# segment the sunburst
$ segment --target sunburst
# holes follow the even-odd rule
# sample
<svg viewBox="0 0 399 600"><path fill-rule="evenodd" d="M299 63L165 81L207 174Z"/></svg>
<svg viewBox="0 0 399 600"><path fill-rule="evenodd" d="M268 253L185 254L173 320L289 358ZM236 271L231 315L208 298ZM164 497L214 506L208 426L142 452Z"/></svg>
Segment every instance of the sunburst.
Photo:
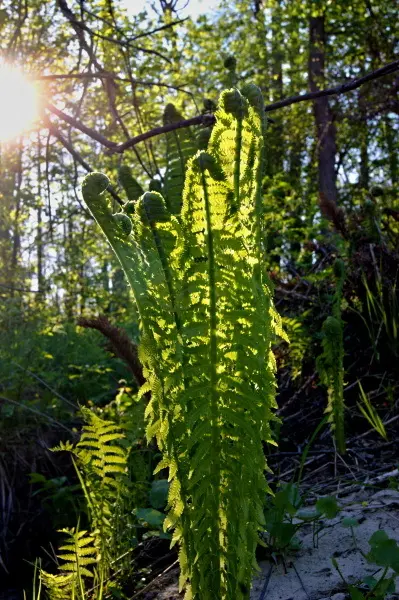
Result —
<svg viewBox="0 0 399 600"><path fill-rule="evenodd" d="M39 115L39 91L37 85L26 76L20 67L1 61L0 64L0 141L9 141L18 136L30 130Z"/></svg>

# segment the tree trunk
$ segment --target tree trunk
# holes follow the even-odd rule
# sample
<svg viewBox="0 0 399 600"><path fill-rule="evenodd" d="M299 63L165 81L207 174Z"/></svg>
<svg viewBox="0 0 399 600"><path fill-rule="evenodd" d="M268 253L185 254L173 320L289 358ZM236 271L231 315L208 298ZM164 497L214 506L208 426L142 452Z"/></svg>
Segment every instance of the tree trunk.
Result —
<svg viewBox="0 0 399 600"><path fill-rule="evenodd" d="M42 183L41 160L41 143L40 132L38 135L37 175L37 197L38 195L37 203L37 226L36 235L37 257L37 281L38 289L43 293L37 295L40 300L45 300L45 285L43 267L43 242L42 219L42 188L41 181Z"/></svg>
<svg viewBox="0 0 399 600"><path fill-rule="evenodd" d="M359 183L361 188L368 190L370 177L369 174L369 166L368 145L369 141L368 128L367 121L362 126L360 137L360 166Z"/></svg>
<svg viewBox="0 0 399 600"><path fill-rule="evenodd" d="M22 180L22 155L23 153L22 142L20 142L18 152L18 162L17 164L14 195L15 199L14 218L12 238L11 272L11 276L14 281L18 278L18 270L20 254L21 242L20 222L21 214L21 202Z"/></svg>
<svg viewBox="0 0 399 600"><path fill-rule="evenodd" d="M327 96L314 100L313 107L317 136L318 179L320 199L324 202L337 203L337 195L335 165L336 143L336 132ZM326 40L324 15L310 18L309 25L310 48L309 55L309 77L310 91L315 92L325 87L325 48Z"/></svg>
<svg viewBox="0 0 399 600"><path fill-rule="evenodd" d="M272 32L271 55L272 78L271 83L272 101L273 103L283 98L283 70L282 66L284 57L284 41L282 23L282 10L280 0L278 0L272 13L271 28ZM284 147L283 124L282 116L277 111L272 128L273 143L274 147L271 154L272 166L272 174L274 175L283 172L285 151Z"/></svg>
<svg viewBox="0 0 399 600"><path fill-rule="evenodd" d="M389 116L385 116L384 123L385 129L385 133L386 145L388 153L388 160L390 177L392 186L396 186L399 180L398 150L399 146L397 134L395 132L394 126Z"/></svg>

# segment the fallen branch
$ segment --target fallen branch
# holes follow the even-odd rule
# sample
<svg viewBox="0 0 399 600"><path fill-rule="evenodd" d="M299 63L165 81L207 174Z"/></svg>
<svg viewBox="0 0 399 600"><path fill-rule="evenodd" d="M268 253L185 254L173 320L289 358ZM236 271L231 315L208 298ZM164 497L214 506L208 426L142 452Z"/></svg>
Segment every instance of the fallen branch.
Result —
<svg viewBox="0 0 399 600"><path fill-rule="evenodd" d="M140 388L145 382L142 367L138 357L137 347L130 339L126 332L121 328L112 325L108 319L103 314L95 318L86 318L82 317L78 319L77 324L85 328L90 328L99 331L102 335L108 339L114 354L124 361L133 375Z"/></svg>

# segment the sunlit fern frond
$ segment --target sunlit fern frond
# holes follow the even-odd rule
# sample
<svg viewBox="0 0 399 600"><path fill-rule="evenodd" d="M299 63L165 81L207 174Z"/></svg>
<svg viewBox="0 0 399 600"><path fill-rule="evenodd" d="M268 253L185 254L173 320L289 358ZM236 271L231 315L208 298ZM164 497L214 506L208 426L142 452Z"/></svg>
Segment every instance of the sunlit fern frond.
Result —
<svg viewBox="0 0 399 600"><path fill-rule="evenodd" d="M111 421L102 419L92 411L82 407L81 412L85 422L80 439L75 445L67 444L61 444L54 450L67 450L71 453L86 501L95 546L99 556L101 572L108 573L111 561L119 544L117 532L117 521L120 511L120 507L124 502L127 495L127 467L128 453L121 443L125 437L119 426Z"/></svg>
<svg viewBox="0 0 399 600"><path fill-rule="evenodd" d="M185 173L188 160L194 155L197 150L196 141L190 130L186 128L171 131L165 135L166 141L166 169L164 187L165 200L168 208L171 214L179 214L181 210ZM183 117L173 104L168 104L165 108L163 119L165 125L175 123L183 120Z"/></svg>
<svg viewBox="0 0 399 600"><path fill-rule="evenodd" d="M109 180L100 174L88 175L83 186L84 198L120 260L132 289L141 322L140 356L147 381L141 393L152 392L146 413L148 421L147 438L155 437L163 454L159 468L169 468L170 489L165 527L174 528L172 543L180 543L181 586L187 585L187 597L203 600L248 599L259 528L263 525L263 500L267 491L263 441L273 443L270 424L274 417L275 365L271 344L275 335L284 335L280 318L273 305L271 286L264 268L262 186L264 157L265 119L262 95L255 86L246 86L242 94L234 89L222 94L207 152L200 152L188 162L180 217L176 219L159 193L146 193L139 199L129 227L122 228L113 215L105 193Z"/></svg>
<svg viewBox="0 0 399 600"><path fill-rule="evenodd" d="M100 418L93 412L86 408L82 408L81 411L86 423L79 441L76 445L74 452L79 461L92 467L94 471L101 480L103 484L112 486L113 487L118 486L118 482L114 479L114 474L125 474L126 470L127 452L118 442L121 442L125 437L118 425L111 421L107 421Z"/></svg>
<svg viewBox="0 0 399 600"><path fill-rule="evenodd" d="M45 586L50 600L65 600L69 598L75 598L83 600L85 595L87 580L93 580L95 576L95 570L94 565L98 564L98 550L95 545L95 538L86 531L80 531L76 529L64 529L60 531L68 536L66 541L59 549L59 553L57 556L62 562L59 566L60 573L52 574L46 572L42 570L40 574L41 579Z"/></svg>

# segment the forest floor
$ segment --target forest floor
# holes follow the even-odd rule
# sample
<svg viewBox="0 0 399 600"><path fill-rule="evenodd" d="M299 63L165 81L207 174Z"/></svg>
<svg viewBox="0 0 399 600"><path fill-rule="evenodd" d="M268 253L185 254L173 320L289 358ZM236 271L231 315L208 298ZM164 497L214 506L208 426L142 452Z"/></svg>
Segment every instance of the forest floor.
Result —
<svg viewBox="0 0 399 600"><path fill-rule="evenodd" d="M359 550L367 553L369 549L368 541L374 532L382 529L393 539L399 542L399 494L398 490L386 489L373 493L365 489L350 493L339 501L342 509L335 519L326 520L316 542L314 538L312 525L306 525L297 536L301 543L301 548L295 554L287 555L284 560L260 562L261 573L255 578L250 600L344 600L349 598L346 587L337 571L332 565L331 558L336 558L341 572L347 582L354 585L367 576L374 576L378 567L368 564ZM176 567L166 573L152 590L143 594L143 600L176 600L184 597L178 593L177 578L179 573ZM355 543L350 528L344 528L341 523L343 518L355 518L359 524L354 531Z"/></svg>
<svg viewBox="0 0 399 600"><path fill-rule="evenodd" d="M259 561L260 573L254 580L250 600L345 600L350 598L347 586L332 563L332 558L336 558L341 574L349 585L359 584L367 576L380 577L382 569L374 564L369 564L362 555L370 550L368 541L375 531L384 530L389 537L399 542L399 478L396 442L380 442L370 431L353 440L346 456L342 457L326 448L322 441L309 452L300 492L306 495L306 504L314 505L317 498L327 495L336 496L340 510L335 518L317 520L317 526L320 530L315 539L312 523L300 528L296 536L300 544L299 549L271 559ZM180 600L184 595L177 592L178 567L172 564L153 583L150 589L139 595L144 600ZM279 452L279 480L288 481L297 468L301 457L288 452ZM354 519L359 524L352 529L341 524L344 519ZM394 594L388 598L399 598L399 594ZM398 584L395 592L399 592Z"/></svg>
<svg viewBox="0 0 399 600"><path fill-rule="evenodd" d="M276 564L260 562L261 574L255 579L250 600L337 600L343 600L348 597L347 588L331 561L332 556L336 559L342 574L347 583L355 585L368 576L372 576L381 571L375 564L369 564L363 557L360 550L366 553L370 550L368 541L375 531L384 530L390 538L399 541L399 491L388 489L373 493L368 490L355 491L340 500L341 510L337 517L320 523L324 527L315 541L312 524L306 526L297 534L301 544L300 550ZM353 531L354 537L350 529L342 527L342 519L354 518L359 524Z"/></svg>

